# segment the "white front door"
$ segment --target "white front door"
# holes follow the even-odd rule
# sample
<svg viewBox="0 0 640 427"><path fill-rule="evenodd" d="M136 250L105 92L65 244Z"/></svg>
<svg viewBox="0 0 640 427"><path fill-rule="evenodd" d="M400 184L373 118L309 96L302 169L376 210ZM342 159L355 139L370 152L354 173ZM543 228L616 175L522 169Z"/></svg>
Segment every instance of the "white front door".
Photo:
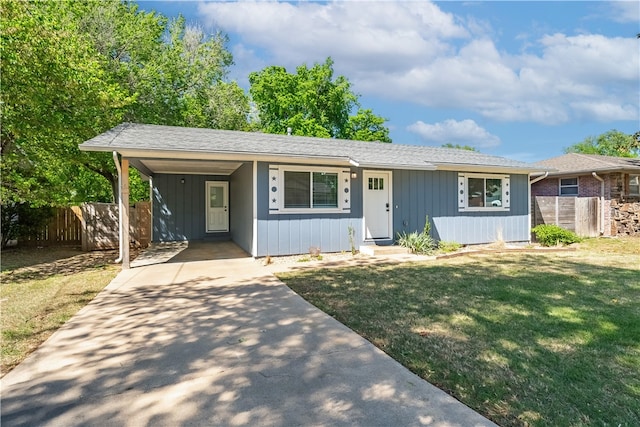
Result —
<svg viewBox="0 0 640 427"><path fill-rule="evenodd" d="M392 238L392 211L391 188L391 172L368 171L364 171L363 176L364 192L364 219L365 239L387 239Z"/></svg>
<svg viewBox="0 0 640 427"><path fill-rule="evenodd" d="M206 183L206 204L207 208L206 212L207 228L206 232L224 232L229 231L228 196L228 182L218 181L210 181Z"/></svg>

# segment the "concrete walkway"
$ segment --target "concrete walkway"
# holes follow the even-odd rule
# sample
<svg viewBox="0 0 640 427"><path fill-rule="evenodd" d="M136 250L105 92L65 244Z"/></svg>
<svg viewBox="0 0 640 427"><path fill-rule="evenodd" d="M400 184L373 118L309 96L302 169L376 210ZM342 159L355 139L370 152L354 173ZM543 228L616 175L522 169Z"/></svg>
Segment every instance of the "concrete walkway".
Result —
<svg viewBox="0 0 640 427"><path fill-rule="evenodd" d="M25 425L66 426L80 425L155 426L199 425L214 426L476 426L494 425L472 410L416 376L349 329L301 299L259 264L235 247L217 248L227 259L201 261L211 254L203 247L184 250L168 262L123 271L109 286L28 358L0 381L2 395L1 422L3 426Z"/></svg>

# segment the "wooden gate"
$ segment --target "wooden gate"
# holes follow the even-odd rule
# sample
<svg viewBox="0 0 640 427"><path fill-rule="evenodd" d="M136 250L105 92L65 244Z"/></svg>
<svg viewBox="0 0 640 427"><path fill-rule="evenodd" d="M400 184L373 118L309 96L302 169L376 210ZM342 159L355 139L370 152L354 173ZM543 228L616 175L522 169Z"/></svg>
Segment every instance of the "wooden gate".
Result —
<svg viewBox="0 0 640 427"><path fill-rule="evenodd" d="M542 224L554 224L566 229L573 231L579 236L588 237L595 237L599 235L598 225L599 209L599 199L595 197L544 196L536 196L532 205L532 227Z"/></svg>

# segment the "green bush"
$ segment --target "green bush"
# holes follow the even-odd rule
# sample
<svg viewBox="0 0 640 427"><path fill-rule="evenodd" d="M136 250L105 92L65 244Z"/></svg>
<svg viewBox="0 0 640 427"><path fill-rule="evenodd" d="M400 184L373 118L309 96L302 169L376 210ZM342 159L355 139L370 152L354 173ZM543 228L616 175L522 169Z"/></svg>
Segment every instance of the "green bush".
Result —
<svg viewBox="0 0 640 427"><path fill-rule="evenodd" d="M9 203L0 207L1 220L2 224L1 229L1 240L2 248L5 248L10 240L24 238L34 234L42 230L53 216L55 212L53 208L48 206L33 208L26 204L17 204Z"/></svg>
<svg viewBox="0 0 640 427"><path fill-rule="evenodd" d="M461 244L453 241L439 241L438 244L438 250L445 253L454 252L458 250L463 246Z"/></svg>
<svg viewBox="0 0 640 427"><path fill-rule="evenodd" d="M581 241L581 239L573 232L552 224L543 224L535 227L532 230L537 241L544 246L553 246L561 244L566 245Z"/></svg>
<svg viewBox="0 0 640 427"><path fill-rule="evenodd" d="M397 244L403 247L410 249L412 253L419 254L428 254L433 252L436 243L430 234L430 225L428 216L426 216L425 225L423 231L420 233L416 232L408 233L404 232L398 233L397 240Z"/></svg>

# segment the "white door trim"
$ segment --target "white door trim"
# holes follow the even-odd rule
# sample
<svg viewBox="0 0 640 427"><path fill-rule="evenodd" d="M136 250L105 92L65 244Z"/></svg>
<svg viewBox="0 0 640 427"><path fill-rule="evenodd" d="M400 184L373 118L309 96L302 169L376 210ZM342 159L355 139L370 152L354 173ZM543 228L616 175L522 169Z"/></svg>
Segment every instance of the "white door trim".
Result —
<svg viewBox="0 0 640 427"><path fill-rule="evenodd" d="M205 181L205 233L228 232L229 230L229 181ZM210 201L209 202L210 192L210 188L215 186L223 188L223 208L226 215L224 227L217 229L213 230L209 228Z"/></svg>
<svg viewBox="0 0 640 427"><path fill-rule="evenodd" d="M362 189L363 193L363 218L362 220L363 232L362 236L364 241L371 241L381 239L393 239L393 196L392 185L393 174L391 170L364 170L362 176L363 185ZM368 179L370 175L378 175L381 174L387 174L388 178L388 182L386 185L386 189L388 196L389 211L388 211L387 236L373 237L367 237L367 230L366 218L367 208L367 201Z"/></svg>

